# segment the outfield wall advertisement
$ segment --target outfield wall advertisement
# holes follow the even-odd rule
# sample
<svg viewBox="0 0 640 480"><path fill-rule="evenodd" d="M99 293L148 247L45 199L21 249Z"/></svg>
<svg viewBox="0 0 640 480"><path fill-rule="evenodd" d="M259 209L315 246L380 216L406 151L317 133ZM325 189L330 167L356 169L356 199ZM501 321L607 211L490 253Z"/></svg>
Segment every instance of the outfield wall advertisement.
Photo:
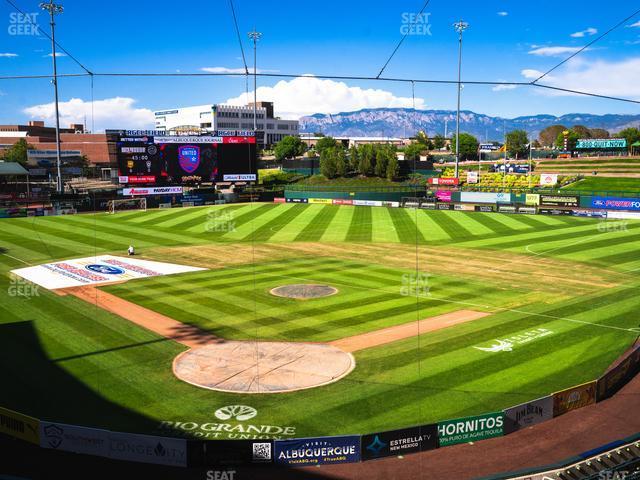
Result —
<svg viewBox="0 0 640 480"><path fill-rule="evenodd" d="M597 380L597 401L599 402L612 396L636 375L640 372L640 346L638 346L626 357L617 365L607 372Z"/></svg>
<svg viewBox="0 0 640 480"><path fill-rule="evenodd" d="M19 439L38 445L40 445L39 425L40 421L32 417L7 409L0 407L0 432Z"/></svg>
<svg viewBox="0 0 640 480"><path fill-rule="evenodd" d="M608 197L591 197L591 207L596 208L614 210L621 210L640 211L640 198L630 198Z"/></svg>
<svg viewBox="0 0 640 480"><path fill-rule="evenodd" d="M504 410L505 420L505 433L509 433L522 428L526 428L539 423L549 420L553 418L554 405L553 396L550 395L545 397L518 405Z"/></svg>
<svg viewBox="0 0 640 480"><path fill-rule="evenodd" d="M40 425L40 446L44 448L105 457L108 456L109 431L100 429L82 427L60 423L43 422Z"/></svg>
<svg viewBox="0 0 640 480"><path fill-rule="evenodd" d="M110 432L108 438L108 457L113 459L183 467L187 467L187 440L180 439L125 433Z"/></svg>
<svg viewBox="0 0 640 480"><path fill-rule="evenodd" d="M490 204L503 203L512 203L512 194L508 193L498 192L460 192L460 201L467 203L486 203Z"/></svg>
<svg viewBox="0 0 640 480"><path fill-rule="evenodd" d="M310 466L326 464L351 463L360 461L360 436L348 436L324 437L277 441L275 441L275 463L294 466Z"/></svg>
<svg viewBox="0 0 640 480"><path fill-rule="evenodd" d="M579 207L579 196L557 195L540 195L540 205L549 207Z"/></svg>
<svg viewBox="0 0 640 480"><path fill-rule="evenodd" d="M592 381L584 384L569 388L553 394L554 406L553 408L555 417L576 409L593 404L596 400L596 381Z"/></svg>
<svg viewBox="0 0 640 480"><path fill-rule="evenodd" d="M363 461L392 456L403 455L438 448L438 430L436 424L414 427L372 434L362 436L361 447L362 445L361 456Z"/></svg>
<svg viewBox="0 0 640 480"><path fill-rule="evenodd" d="M441 447L461 443L465 443L504 435L504 412L497 412L483 415L463 418L438 423L438 430L439 444Z"/></svg>

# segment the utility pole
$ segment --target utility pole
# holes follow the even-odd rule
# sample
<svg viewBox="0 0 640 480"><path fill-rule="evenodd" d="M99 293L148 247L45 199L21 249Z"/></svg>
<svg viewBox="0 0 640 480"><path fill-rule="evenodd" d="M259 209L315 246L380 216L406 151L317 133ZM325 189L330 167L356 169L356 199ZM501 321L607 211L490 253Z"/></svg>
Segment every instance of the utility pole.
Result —
<svg viewBox="0 0 640 480"><path fill-rule="evenodd" d="M54 88L56 127L56 158L57 180L57 193L63 193L63 188L61 172L60 130L59 121L59 102L58 95L57 72L56 47L55 38L55 25L54 16L57 14L63 13L64 10L62 5L53 4L53 0L49 0L49 3L42 3L39 5L41 9L48 11L50 15L51 35L53 70L53 77L52 81Z"/></svg>
<svg viewBox="0 0 640 480"><path fill-rule="evenodd" d="M257 41L262 37L262 33L256 31L254 26L254 30L248 33L248 37L253 41L254 57L254 102L253 106L254 134L257 134Z"/></svg>
<svg viewBox="0 0 640 480"><path fill-rule="evenodd" d="M456 129L456 150L455 173L455 178L459 178L459 165L460 153L459 155L460 147L459 143L460 117L460 101L462 84L461 86L461 71L462 53L463 33L469 26L469 24L461 20L454 24L454 28L459 35L459 52L458 61L457 104Z"/></svg>

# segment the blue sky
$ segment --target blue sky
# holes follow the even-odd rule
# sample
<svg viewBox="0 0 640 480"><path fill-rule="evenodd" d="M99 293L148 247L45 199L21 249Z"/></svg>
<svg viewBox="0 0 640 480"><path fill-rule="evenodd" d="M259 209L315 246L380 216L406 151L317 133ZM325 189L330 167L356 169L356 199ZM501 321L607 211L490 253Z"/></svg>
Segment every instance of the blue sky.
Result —
<svg viewBox="0 0 640 480"><path fill-rule="evenodd" d="M553 65L633 12L634 7L626 1L595 2L570 0L560 3L547 0L527 2L513 0L457 1L432 0L426 10L429 34L409 36L384 73L387 77L456 79L457 38L451 24L461 17L471 25L465 34L463 80L525 81ZM176 2L127 1L94 2L65 0L65 13L57 19L57 41L94 72L201 72L205 69L232 69L243 68L228 0ZM403 13L419 12L423 0L324 2L234 0L248 61L252 61L250 45L245 33L255 27L264 34L258 49L258 68L278 73L346 75L376 75L401 36ZM244 77L169 78L95 77L93 117L96 128L138 127L148 124L150 110L235 100L246 90ZM276 111L289 118L309 113L356 110L363 107L413 106L411 85L392 82L324 81L308 78L296 79L258 78L259 98L276 101ZM640 15L546 78L547 83L640 100ZM496 90L489 86L465 85L462 108L482 113L509 117L542 113L559 114L574 112L603 113L640 113L640 105L566 95L560 96L529 87ZM44 36L17 34L13 7L0 0L0 75L48 74L51 70L50 41ZM48 80L0 80L0 123L14 123L42 117L51 123L53 91ZM91 92L89 78L59 80L63 122L91 120ZM415 85L417 108L455 109L455 85ZM37 22L48 31L48 19L33 0L13 0L24 12L38 13ZM78 73L82 71L69 57L58 57L60 73Z"/></svg>

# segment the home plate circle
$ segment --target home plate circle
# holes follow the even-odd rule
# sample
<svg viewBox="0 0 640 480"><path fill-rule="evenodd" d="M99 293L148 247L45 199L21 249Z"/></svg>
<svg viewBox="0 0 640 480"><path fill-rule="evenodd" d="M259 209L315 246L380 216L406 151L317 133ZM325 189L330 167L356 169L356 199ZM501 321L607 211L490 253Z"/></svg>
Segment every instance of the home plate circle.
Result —
<svg viewBox="0 0 640 480"><path fill-rule="evenodd" d="M174 359L173 372L181 380L200 387L218 391L234 393L281 393L317 387L335 382L349 374L355 367L355 359L351 354L331 345L307 343L246 341L224 341L211 344L184 352Z"/></svg>

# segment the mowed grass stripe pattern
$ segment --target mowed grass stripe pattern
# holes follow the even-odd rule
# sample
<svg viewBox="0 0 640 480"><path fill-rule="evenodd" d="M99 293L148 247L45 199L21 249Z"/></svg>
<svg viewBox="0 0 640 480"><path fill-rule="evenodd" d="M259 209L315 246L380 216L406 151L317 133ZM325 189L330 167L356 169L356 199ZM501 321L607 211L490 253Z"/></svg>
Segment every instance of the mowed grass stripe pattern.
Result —
<svg viewBox="0 0 640 480"><path fill-rule="evenodd" d="M38 217L3 221L4 230L0 236L0 248L10 249L9 254L26 261L33 259L40 261L107 252L123 252L130 243L140 248L189 244L205 244L213 242L276 242L303 241L413 243L496 249L532 254L541 254L603 265L626 270L640 264L633 254L633 245L637 242L640 222L632 221L614 223L589 219L423 210L323 205L304 205L242 204L161 211L137 212L110 216L102 213L55 218Z"/></svg>
<svg viewBox="0 0 640 480"><path fill-rule="evenodd" d="M45 291L32 298L3 295L0 310L0 366L13 388L3 393L3 405L56 421L151 433L161 420L210 422L212 409L239 403L256 407L262 424L296 426L296 437L379 431L497 410L598 376L638 335L628 329L636 326L638 273L630 272L626 283L611 289L595 288L587 295L549 303L533 301L530 292L515 284L507 290L463 275L428 277L428 293L418 300L406 291L412 270L367 263L357 258L319 257L312 251L299 250L289 258L181 275L152 278L106 287L119 296L230 339L262 339L326 341L408 322L476 305L490 305L495 314L480 320L356 353L357 369L344 380L325 387L281 396L236 396L200 389L179 381L171 374L171 360L184 348L72 297L61 297ZM633 250L640 236L639 222L628 222L623 230L606 230L598 220L344 206L246 204L161 211L0 220L0 291L9 292L8 270L29 263L107 253L123 254L130 243L157 260L172 261L162 247L237 244L247 248L249 243L307 241L370 243L399 243L479 249L538 254L628 271L640 266ZM334 284L340 294L322 299L302 302L274 297L268 291L276 285L309 282ZM541 327L554 333L508 352L488 353L473 348Z"/></svg>

